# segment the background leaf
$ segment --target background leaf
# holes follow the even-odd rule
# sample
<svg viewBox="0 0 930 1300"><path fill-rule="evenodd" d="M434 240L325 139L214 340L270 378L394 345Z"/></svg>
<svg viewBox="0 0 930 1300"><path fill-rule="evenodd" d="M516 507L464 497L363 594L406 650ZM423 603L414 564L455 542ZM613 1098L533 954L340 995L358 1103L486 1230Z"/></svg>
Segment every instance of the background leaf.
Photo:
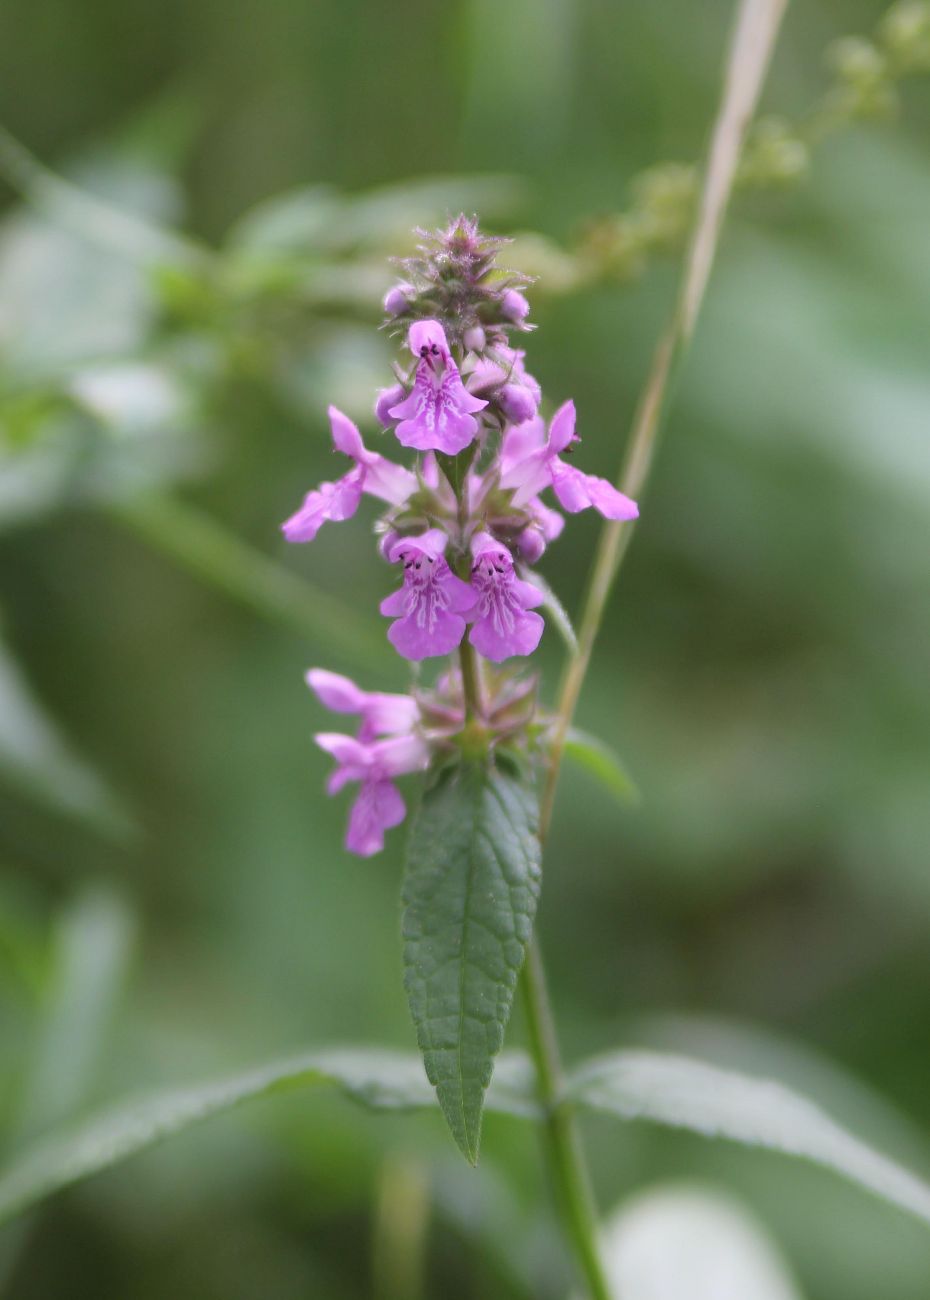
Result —
<svg viewBox="0 0 930 1300"><path fill-rule="evenodd" d="M473 762L445 771L424 797L409 840L404 888L405 985L427 1072L457 1144L472 1164L477 1160L483 1101L510 1014L517 977L532 928L540 884L537 798L533 787L501 763L493 768Z"/></svg>
<svg viewBox="0 0 930 1300"><path fill-rule="evenodd" d="M0 641L0 776L16 789L58 813L88 823L96 830L112 838L123 839L134 831L132 821L120 802L90 765L73 751L35 697L14 659Z"/></svg>
<svg viewBox="0 0 930 1300"><path fill-rule="evenodd" d="M930 1186L909 1171L871 1148L839 1125L812 1102L776 1082L743 1075L683 1057L632 1051L597 1058L575 1069L567 1083L567 1096L586 1107L630 1119L641 1118L803 1157L824 1166L930 1223Z"/></svg>
<svg viewBox="0 0 930 1300"><path fill-rule="evenodd" d="M564 741L563 750L565 756L595 777L624 805L636 804L641 800L640 791L620 759L609 745L596 736L576 728L570 728Z"/></svg>
<svg viewBox="0 0 930 1300"><path fill-rule="evenodd" d="M224 1079L193 1086L168 1089L124 1103L70 1131L44 1139L17 1158L0 1177L0 1223L52 1193L111 1166L192 1125L247 1102L282 1091L309 1086L335 1085L348 1097L371 1108L397 1110L434 1107L435 1097L416 1056L395 1051L344 1047L316 1051L270 1063ZM505 1113L531 1118L538 1111L533 1098L532 1073L525 1058L516 1055L502 1061L498 1080L488 1104Z"/></svg>

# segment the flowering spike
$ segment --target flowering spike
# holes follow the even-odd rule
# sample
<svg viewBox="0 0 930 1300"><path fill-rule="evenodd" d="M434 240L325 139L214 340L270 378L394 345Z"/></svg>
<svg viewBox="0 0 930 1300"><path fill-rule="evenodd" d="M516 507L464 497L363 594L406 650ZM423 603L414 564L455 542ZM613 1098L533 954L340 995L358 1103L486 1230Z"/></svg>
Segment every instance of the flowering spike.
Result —
<svg viewBox="0 0 930 1300"><path fill-rule="evenodd" d="M537 563L566 526L564 516L542 497L549 492L569 515L590 507L612 520L633 520L638 507L606 480L583 472L570 459L577 442L575 403L563 402L547 427L540 413L544 398L538 381L526 370L524 350L511 346L512 331L528 331L527 279L496 267L495 258L507 241L485 237L474 219L461 215L435 234L421 232L418 254L402 263L404 278L383 299L389 329L406 337L407 367L395 366L394 382L377 393L373 413L382 430L393 430L400 445L420 453L405 467L368 448L357 426L337 407L328 408L334 449L351 463L346 474L313 490L282 528L291 541L311 541L323 523L352 517L365 494L379 498L386 508L376 525L379 553L390 564L402 564L403 582L379 607L391 621L387 637L400 656L414 662L455 654L465 639L487 664L445 667L431 689L421 679L409 695L365 691L347 677L316 667L307 674L308 684L324 707L357 720L356 735L320 732L316 742L336 760L326 788L333 794L357 782L346 839L350 851L366 856L382 848L386 831L404 818L404 801L394 782L453 752L464 762L505 744L532 752L539 732L536 677L506 663L534 654L544 629L541 586L526 581L520 567Z"/></svg>

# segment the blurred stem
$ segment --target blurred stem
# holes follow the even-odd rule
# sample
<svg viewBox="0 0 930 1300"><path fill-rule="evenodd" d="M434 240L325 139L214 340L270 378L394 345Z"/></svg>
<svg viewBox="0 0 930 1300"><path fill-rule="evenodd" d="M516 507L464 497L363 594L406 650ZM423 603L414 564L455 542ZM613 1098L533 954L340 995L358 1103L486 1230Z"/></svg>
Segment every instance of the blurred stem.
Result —
<svg viewBox="0 0 930 1300"><path fill-rule="evenodd" d="M536 1068L538 1094L545 1113L544 1125L550 1166L564 1226L592 1300L611 1300L611 1294L600 1256L598 1241L598 1214L579 1133L572 1110L562 1101L563 1073L555 1023L550 1004L540 946L534 935L529 944L521 978L530 1049Z"/></svg>
<svg viewBox="0 0 930 1300"><path fill-rule="evenodd" d="M711 138L698 207L671 319L659 340L634 419L628 452L617 483L622 491L636 499L645 485L659 432L680 366L692 337L711 270L746 131L753 115L788 0L740 0L728 57L721 102ZM548 1116L545 1127L552 1169L558 1188L564 1222L593 1300L609 1300L610 1294L597 1246L597 1214L580 1140L571 1110L562 1099L562 1070L557 1037L538 941L530 943L522 978L531 1050L536 1064L539 1093ZM607 521L602 530L585 597L576 653L568 662L562 682L540 816L540 837L544 843L550 827L563 750L611 589L632 535L632 524Z"/></svg>
<svg viewBox="0 0 930 1300"><path fill-rule="evenodd" d="M429 1184L425 1168L420 1161L388 1154L382 1168L376 1203L372 1249L372 1290L377 1300L421 1300L425 1293L425 1277L426 1249L430 1210Z"/></svg>
<svg viewBox="0 0 930 1300"><path fill-rule="evenodd" d="M696 324L710 274L746 131L754 112L788 0L741 0L731 43L723 95L711 138L695 223L684 262L677 298L669 323L658 342L634 418L627 454L618 479L618 487L627 495L637 499L645 486L660 429ZM541 811L541 827L544 837L550 824L566 735L571 724L612 587L633 534L633 522L606 521L603 527L588 583L578 635L578 653L568 662L563 677Z"/></svg>
<svg viewBox="0 0 930 1300"><path fill-rule="evenodd" d="M146 495L108 504L109 515L152 547L255 614L287 626L313 641L326 643L358 667L383 667L383 641L369 622L362 620L337 598L314 587L234 535L197 508L169 495Z"/></svg>

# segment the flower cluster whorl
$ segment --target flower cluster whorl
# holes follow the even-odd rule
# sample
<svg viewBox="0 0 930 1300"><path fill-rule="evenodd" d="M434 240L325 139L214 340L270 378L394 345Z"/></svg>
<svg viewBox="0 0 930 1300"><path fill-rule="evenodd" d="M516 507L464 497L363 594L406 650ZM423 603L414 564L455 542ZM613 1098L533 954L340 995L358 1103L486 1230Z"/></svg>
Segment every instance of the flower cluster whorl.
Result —
<svg viewBox="0 0 930 1300"><path fill-rule="evenodd" d="M591 506L609 520L635 519L637 505L602 478L586 474L565 459L576 441L574 403L563 403L547 427L540 414L541 386L524 368L525 352L510 346L509 331L530 329L523 280L497 270L493 261L503 241L482 236L476 222L460 217L442 232L424 237L419 255L402 264L407 278L387 293L384 305L391 328L405 328L408 365L398 371L398 382L378 394L374 409L378 423L418 456L408 469L367 448L357 427L335 406L329 409L334 448L353 463L344 477L313 489L282 529L288 541L312 541L323 523L351 518L366 493L388 504L379 524L381 556L402 571L401 585L381 602L381 613L392 620L387 637L401 656L416 662L452 654L464 645L495 665L534 653L545 624L535 609L545 601L529 570L564 528L564 517L540 498L550 488L561 508L571 514ZM482 699L465 699L462 673L447 671L429 696L388 696L364 693L347 679L315 669L307 678L324 705L336 711L362 714L358 737L322 734L315 739L338 763L329 785L331 794L351 780L362 784L350 817L347 847L365 856L382 848L384 830L402 820L405 807L392 778L427 766L435 753L452 746L476 707L489 744L514 737L532 716L535 687L503 670L485 671Z"/></svg>

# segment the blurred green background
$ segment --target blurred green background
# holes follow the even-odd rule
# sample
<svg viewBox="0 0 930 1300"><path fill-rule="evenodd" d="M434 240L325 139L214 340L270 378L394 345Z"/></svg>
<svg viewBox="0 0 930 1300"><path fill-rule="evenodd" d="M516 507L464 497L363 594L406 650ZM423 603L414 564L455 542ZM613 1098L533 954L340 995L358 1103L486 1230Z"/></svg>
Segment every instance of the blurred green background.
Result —
<svg viewBox="0 0 930 1300"><path fill-rule="evenodd" d="M698 157L716 104L730 3L480 0L384 5L371 0L7 1L0 15L0 123L80 191L31 177L33 205L4 186L0 257L0 1136L4 1145L135 1088L197 1078L302 1046L367 1040L413 1048L399 970L400 833L381 859L353 861L341 850L345 804L321 793L327 764L310 739L324 718L300 680L311 663L350 672L371 689L404 687L375 608L392 583L362 518L285 553L277 525L332 467L324 408L332 400L365 422L376 386L389 382L389 341L376 331L390 255L410 251L409 228L463 207L500 232L537 230L554 242L541 251L528 360L552 403L575 396L587 469L612 475L675 280L674 259L658 259L628 284L603 278L568 293L556 254L590 219L626 207L632 176L657 161ZM792 1082L918 1169L930 1164L930 809L929 548L930 88L914 81L897 122L858 125L824 144L801 184L737 201L635 539L594 660L578 720L620 749L644 794L640 808L621 810L581 773L566 771L547 860L540 926L568 1057L623 1044L671 1047ZM63 1196L0 1238L0 1282L16 1300L414 1296L391 1247L423 1227L430 1297L557 1297L570 1289L534 1132L489 1117L478 1173L460 1162L438 1116L374 1117L315 1094L269 1102L195 1132ZM728 1188L766 1224L809 1300L927 1300L930 1244L926 1229L819 1170L697 1138L597 1121L588 1130L601 1204L680 1176ZM763 106L796 118L823 92L823 49L846 31L871 31L884 9L872 0L807 0L789 12ZM580 516L540 567L574 610L598 525ZM237 537L277 620L234 599ZM554 691L561 647L550 633L543 656L545 688ZM23 182L8 141L0 169Z"/></svg>

